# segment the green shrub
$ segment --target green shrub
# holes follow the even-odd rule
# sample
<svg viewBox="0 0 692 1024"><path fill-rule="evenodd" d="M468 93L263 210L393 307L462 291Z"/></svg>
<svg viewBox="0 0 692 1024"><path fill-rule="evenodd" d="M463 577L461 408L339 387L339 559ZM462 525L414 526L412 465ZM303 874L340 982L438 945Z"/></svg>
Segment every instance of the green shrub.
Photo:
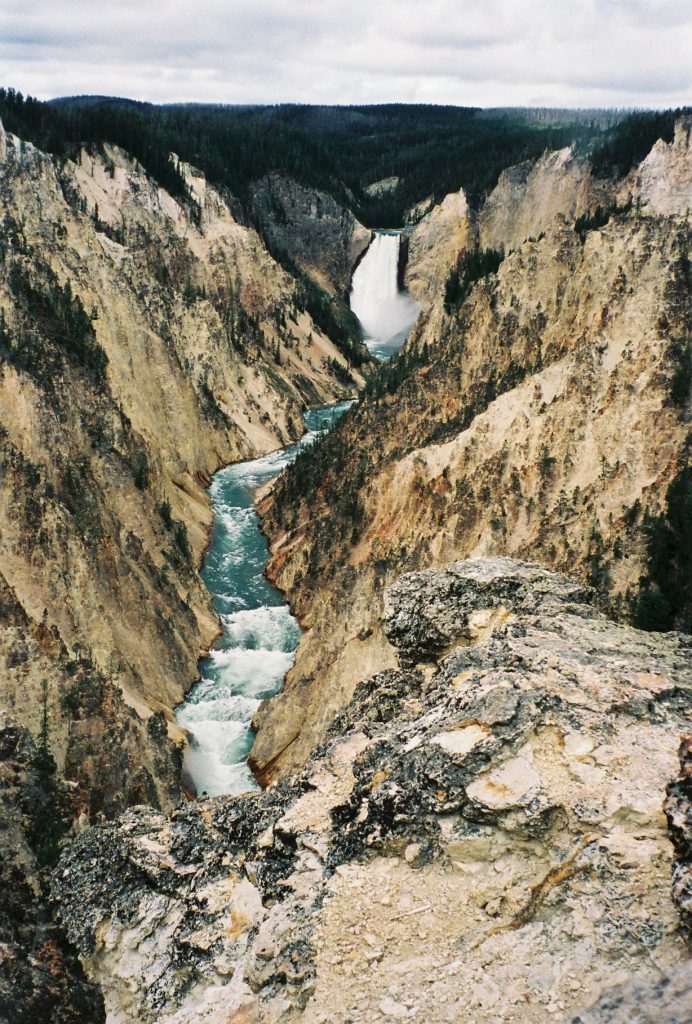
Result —
<svg viewBox="0 0 692 1024"><path fill-rule="evenodd" d="M552 477L557 459L551 455L547 444L545 442L541 447L539 458L539 472L543 480Z"/></svg>
<svg viewBox="0 0 692 1024"><path fill-rule="evenodd" d="M188 562L192 560L192 552L189 543L187 529L184 523L176 520L173 530L173 535L175 544L178 550Z"/></svg>
<svg viewBox="0 0 692 1024"><path fill-rule="evenodd" d="M645 516L644 529L647 546L646 573L641 577L639 593L632 600L632 620L639 628L665 631L677 629L692 633L692 469L685 465L668 488L666 510L660 516Z"/></svg>
<svg viewBox="0 0 692 1024"><path fill-rule="evenodd" d="M156 507L159 513L166 529L171 530L173 525L173 519L171 513L171 506L169 500L165 499Z"/></svg>
<svg viewBox="0 0 692 1024"><path fill-rule="evenodd" d="M632 207L631 198L627 203L620 206L614 203L607 207L598 206L593 213L587 212L577 217L574 224L574 228L583 243L587 233L594 230L598 230L606 225L613 217L629 213Z"/></svg>
<svg viewBox="0 0 692 1024"><path fill-rule="evenodd" d="M462 254L456 266L450 271L445 286L445 309L449 313L456 309L463 303L470 293L475 282L497 271L504 257L504 253L500 250L486 249Z"/></svg>
<svg viewBox="0 0 692 1024"><path fill-rule="evenodd" d="M149 480L149 470L148 461L146 455L143 451L136 451L131 460L131 467L135 486L140 490L146 490Z"/></svg>
<svg viewBox="0 0 692 1024"><path fill-rule="evenodd" d="M671 381L669 399L671 404L680 407L684 407L690 399L690 395L692 388L692 345L687 341L673 343L673 354L677 362Z"/></svg>
<svg viewBox="0 0 692 1024"><path fill-rule="evenodd" d="M404 381L408 379L417 369L427 364L429 360L429 348L426 342L420 350L404 350L396 353L386 362L380 364L369 378L365 388L366 395L377 400L388 394L392 394L396 392Z"/></svg>

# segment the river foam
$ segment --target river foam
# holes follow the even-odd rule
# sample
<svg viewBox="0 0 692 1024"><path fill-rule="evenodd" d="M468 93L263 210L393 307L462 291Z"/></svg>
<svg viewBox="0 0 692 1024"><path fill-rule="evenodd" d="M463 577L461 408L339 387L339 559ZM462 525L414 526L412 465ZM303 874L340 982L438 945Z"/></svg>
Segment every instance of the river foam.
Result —
<svg viewBox="0 0 692 1024"><path fill-rule="evenodd" d="M259 459L230 466L216 474L209 490L215 519L202 573L220 618L222 633L209 656L200 663L200 679L176 713L176 722L190 734L184 768L200 794L217 795L256 789L257 785L245 762L253 739L251 720L261 701L279 691L293 662L301 630L281 595L263 575L269 551L253 503L255 490L289 465L301 448L311 443L350 406L350 401L309 411L306 417L307 431L299 443Z"/></svg>

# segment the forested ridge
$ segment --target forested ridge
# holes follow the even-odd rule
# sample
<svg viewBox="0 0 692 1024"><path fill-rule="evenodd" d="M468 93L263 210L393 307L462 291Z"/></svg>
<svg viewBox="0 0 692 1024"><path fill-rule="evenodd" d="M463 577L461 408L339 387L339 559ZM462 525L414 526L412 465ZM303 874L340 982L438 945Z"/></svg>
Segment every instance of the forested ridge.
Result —
<svg viewBox="0 0 692 1024"><path fill-rule="evenodd" d="M60 158L73 154L82 145L117 144L133 155L160 184L178 197L186 197L185 181L168 158L171 151L201 169L214 184L230 191L246 209L252 183L273 170L291 176L306 186L328 191L369 227L401 227L411 206L429 197L440 201L446 193L463 188L476 206L494 186L503 168L540 155L545 150L575 144L582 153L591 151L598 173L625 173L641 152L645 153L657 137L671 138L676 112L542 111L398 104L355 107L284 105L266 106L156 105L106 97L76 97L45 103L4 87L0 92L0 116L7 129ZM386 178L397 179L389 189L372 196L366 190L369 185Z"/></svg>

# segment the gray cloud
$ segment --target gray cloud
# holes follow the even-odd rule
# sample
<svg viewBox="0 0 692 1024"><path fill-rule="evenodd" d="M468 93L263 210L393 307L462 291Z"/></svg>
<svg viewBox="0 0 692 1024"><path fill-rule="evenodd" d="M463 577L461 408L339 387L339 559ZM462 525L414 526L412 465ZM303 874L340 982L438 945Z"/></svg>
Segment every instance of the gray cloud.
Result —
<svg viewBox="0 0 692 1024"><path fill-rule="evenodd" d="M0 12L0 63L2 82L43 98L76 93L107 93L157 101L188 100L222 102L450 102L489 106L510 104L652 106L678 105L691 100L692 16L680 0L468 0L298 0L185 0L163 0L151 7L129 0L110 5L92 0L6 0Z"/></svg>

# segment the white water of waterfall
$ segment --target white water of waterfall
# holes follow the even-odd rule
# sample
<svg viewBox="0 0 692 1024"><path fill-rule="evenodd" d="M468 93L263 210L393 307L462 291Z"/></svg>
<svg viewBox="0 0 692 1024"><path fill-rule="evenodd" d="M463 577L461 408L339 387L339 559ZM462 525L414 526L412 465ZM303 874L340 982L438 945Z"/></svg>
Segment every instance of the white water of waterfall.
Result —
<svg viewBox="0 0 692 1024"><path fill-rule="evenodd" d="M353 276L350 304L363 329L366 344L371 353L379 358L389 358L403 343L418 315L420 308L407 292L398 288L398 269L401 238L397 232L377 232Z"/></svg>

